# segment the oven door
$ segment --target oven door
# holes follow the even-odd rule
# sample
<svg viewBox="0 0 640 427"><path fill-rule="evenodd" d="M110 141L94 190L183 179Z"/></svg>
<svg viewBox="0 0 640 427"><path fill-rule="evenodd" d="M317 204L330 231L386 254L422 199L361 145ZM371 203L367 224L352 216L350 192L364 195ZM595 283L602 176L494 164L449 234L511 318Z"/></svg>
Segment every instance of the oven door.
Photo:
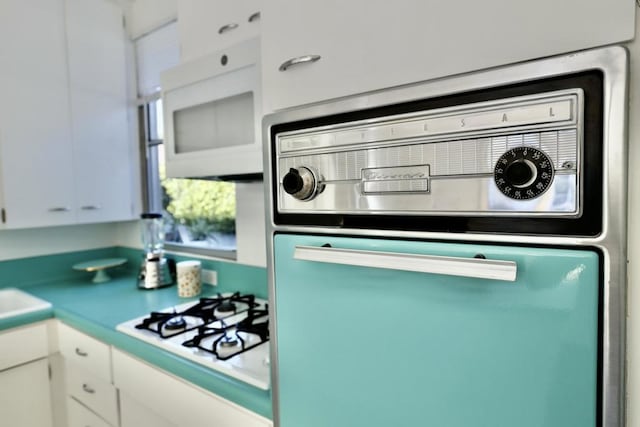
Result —
<svg viewBox="0 0 640 427"><path fill-rule="evenodd" d="M536 248L280 234L274 236L276 345L274 373L275 415L279 427L435 426L458 427L480 426L557 427L598 425L598 348L600 257L596 251Z"/></svg>

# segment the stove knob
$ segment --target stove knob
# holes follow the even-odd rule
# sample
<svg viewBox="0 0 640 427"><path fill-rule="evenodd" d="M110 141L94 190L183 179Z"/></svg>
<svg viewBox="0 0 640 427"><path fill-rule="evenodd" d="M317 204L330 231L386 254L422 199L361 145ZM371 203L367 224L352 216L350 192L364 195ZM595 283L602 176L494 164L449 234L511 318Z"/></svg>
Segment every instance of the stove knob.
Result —
<svg viewBox="0 0 640 427"><path fill-rule="evenodd" d="M322 191L323 187L319 182L317 175L313 169L308 167L301 167L297 168L292 168L287 172L283 178L282 183L284 191L299 200L306 201L313 199L318 193Z"/></svg>
<svg viewBox="0 0 640 427"><path fill-rule="evenodd" d="M550 186L553 180L554 174L553 163L549 157L542 151L531 147L517 147L506 152L498 159L494 171L494 180L499 190L505 195L510 198L520 200L526 200L536 198L545 192Z"/></svg>

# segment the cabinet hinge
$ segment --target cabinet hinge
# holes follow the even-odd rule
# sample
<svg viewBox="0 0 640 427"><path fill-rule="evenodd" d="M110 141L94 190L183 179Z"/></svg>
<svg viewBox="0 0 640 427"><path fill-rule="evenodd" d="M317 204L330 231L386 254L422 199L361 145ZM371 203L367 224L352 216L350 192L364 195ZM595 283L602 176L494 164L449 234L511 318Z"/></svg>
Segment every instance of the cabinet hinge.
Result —
<svg viewBox="0 0 640 427"><path fill-rule="evenodd" d="M5 208L2 208L1 211L0 215L1 217L2 223L6 223L6 212Z"/></svg>

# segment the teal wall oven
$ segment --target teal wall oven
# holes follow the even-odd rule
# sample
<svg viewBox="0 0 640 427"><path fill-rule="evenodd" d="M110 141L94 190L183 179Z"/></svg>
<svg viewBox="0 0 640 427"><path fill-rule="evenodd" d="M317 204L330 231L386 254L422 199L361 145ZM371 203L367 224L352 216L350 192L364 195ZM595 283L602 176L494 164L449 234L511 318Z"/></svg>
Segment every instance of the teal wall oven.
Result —
<svg viewBox="0 0 640 427"><path fill-rule="evenodd" d="M627 52L616 46L372 93L267 115L263 127L268 212L268 267L270 302L272 392L276 427L479 426L624 426L624 372L626 224L626 138Z"/></svg>

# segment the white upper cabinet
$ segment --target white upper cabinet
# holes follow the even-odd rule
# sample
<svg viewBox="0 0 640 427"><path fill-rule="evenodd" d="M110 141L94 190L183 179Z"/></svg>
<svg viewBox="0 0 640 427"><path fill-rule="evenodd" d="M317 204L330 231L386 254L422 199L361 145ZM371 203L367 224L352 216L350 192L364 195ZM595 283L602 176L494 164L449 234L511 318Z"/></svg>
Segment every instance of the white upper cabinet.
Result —
<svg viewBox="0 0 640 427"><path fill-rule="evenodd" d="M633 38L635 21L635 2L631 0L542 0L529 2L500 0L453 2L445 0L424 1L406 0L353 0L346 2L334 0L271 0L263 4L261 29L262 37L263 94L265 113L298 105L481 69L511 63L625 41Z"/></svg>
<svg viewBox="0 0 640 427"><path fill-rule="evenodd" d="M75 221L73 185L72 156L64 16L63 0L0 0L0 191L5 224L15 227L71 224Z"/></svg>
<svg viewBox="0 0 640 427"><path fill-rule="evenodd" d="M133 203L131 144L127 114L125 37L121 9L109 0L0 0L0 160L0 203L3 227L20 228L122 220L134 218Z"/></svg>
<svg viewBox="0 0 640 427"><path fill-rule="evenodd" d="M127 116L125 34L122 11L115 3L103 0L66 0L66 13L71 104L73 153L75 182L77 221L81 223L133 219L130 143Z"/></svg>
<svg viewBox="0 0 640 427"><path fill-rule="evenodd" d="M237 1L223 0L178 0L178 29L180 37L181 61L186 62L226 48L242 41L258 36L260 32L260 11L261 3L257 0L241 0Z"/></svg>

